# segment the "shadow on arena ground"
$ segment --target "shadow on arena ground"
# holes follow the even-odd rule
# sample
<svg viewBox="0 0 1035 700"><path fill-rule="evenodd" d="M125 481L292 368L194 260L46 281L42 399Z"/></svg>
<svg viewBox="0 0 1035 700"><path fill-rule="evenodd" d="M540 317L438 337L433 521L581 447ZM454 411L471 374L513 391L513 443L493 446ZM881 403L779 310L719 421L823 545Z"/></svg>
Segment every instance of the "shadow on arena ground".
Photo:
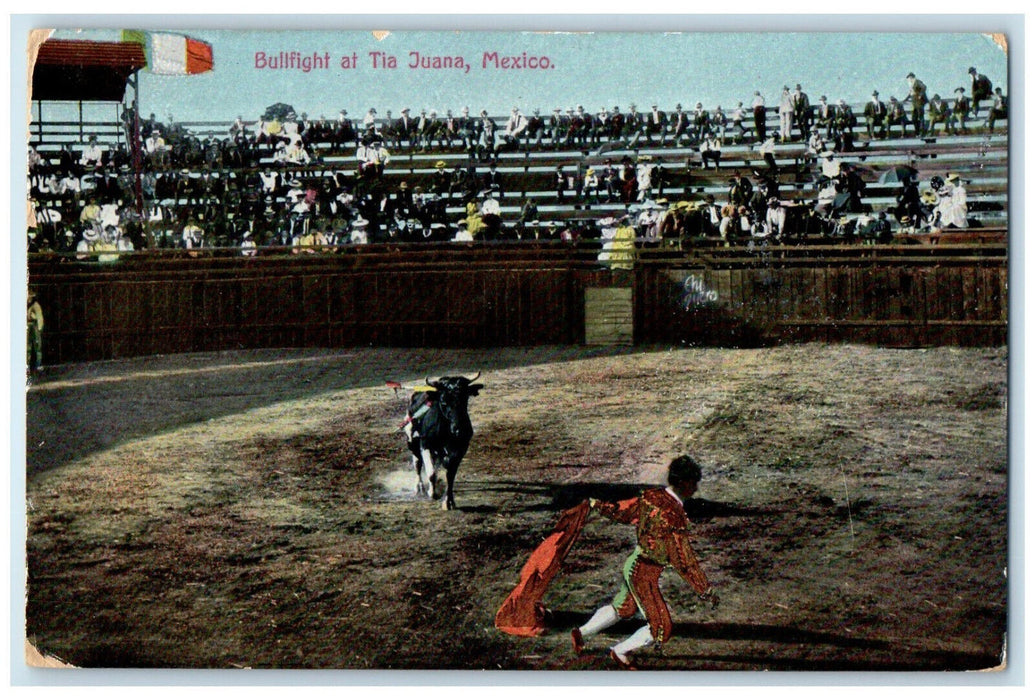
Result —
<svg viewBox="0 0 1035 700"><path fill-rule="evenodd" d="M645 351L626 347L551 346L522 348L460 349L369 348L338 350L291 349L249 350L160 356L49 367L32 381L26 395L26 472L28 477L133 439L171 431L193 424L277 403L303 399L330 392L381 386L388 380L423 383L425 375L486 372L516 367Z"/></svg>

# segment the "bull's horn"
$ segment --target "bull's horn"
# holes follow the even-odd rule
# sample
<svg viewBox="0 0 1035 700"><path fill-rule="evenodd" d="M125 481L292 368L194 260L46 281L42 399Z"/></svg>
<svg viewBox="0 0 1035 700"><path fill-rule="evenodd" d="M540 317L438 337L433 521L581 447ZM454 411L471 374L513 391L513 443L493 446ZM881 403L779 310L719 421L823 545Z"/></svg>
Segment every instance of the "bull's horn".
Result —
<svg viewBox="0 0 1035 700"><path fill-rule="evenodd" d="M425 382L426 385L428 386L432 385L432 381L429 376L426 375Z"/></svg>
<svg viewBox="0 0 1035 700"><path fill-rule="evenodd" d="M475 376L469 379L469 382L473 383L474 382L480 377L481 372L479 371L477 372L476 372Z"/></svg>

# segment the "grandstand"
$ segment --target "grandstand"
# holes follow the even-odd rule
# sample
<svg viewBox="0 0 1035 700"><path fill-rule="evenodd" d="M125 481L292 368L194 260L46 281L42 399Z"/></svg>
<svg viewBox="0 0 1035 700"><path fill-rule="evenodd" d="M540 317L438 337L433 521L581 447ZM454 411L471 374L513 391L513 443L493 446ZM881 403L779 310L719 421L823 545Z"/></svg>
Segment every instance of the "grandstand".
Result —
<svg viewBox="0 0 1035 700"><path fill-rule="evenodd" d="M855 310L869 325L862 335L822 303L795 310L781 330L742 330L745 317L754 324L773 311L772 298L732 321L727 317L705 342L743 342L749 336L783 341L815 337L911 344L935 342L996 343L1005 339L1005 280L1008 203L1009 124L1005 118L986 128L988 104L970 122L970 133L866 140L863 127L855 127L855 147L836 156L866 184L857 204L840 222L895 208L901 185L881 183L881 175L899 165L913 168L924 188L931 178L957 172L967 191L969 229L897 231L890 244L870 245L815 214L817 167L800 141L775 146L779 198L793 213L794 230L780 239L722 238L701 224L673 240L651 241L640 228L633 272L609 269L599 236L601 220L635 215L646 202L610 200L589 203L566 184L563 202L557 195L556 170L574 176L586 168L650 159L662 176L650 194L652 201L684 204L692 211L710 195L719 205L726 201L730 178L765 168L755 142L725 143L719 168L705 169L695 145L657 146L640 139L633 148L612 140L553 146L524 141L507 146L498 136L492 153L477 158L458 141L394 148L375 183L378 193L434 189L436 171L467 170L480 181L493 162L505 185L499 201L503 233L494 239L451 244L452 224L468 215L467 203L480 201L477 185L446 198L438 213L449 232L435 243L389 236L387 220L376 244L351 245L344 229L332 245L300 242L296 231L284 236L291 201L285 184L270 193L257 192L257 173L268 168L317 191L318 207L336 186L358 197L370 184L358 174L356 152L363 134L344 141L330 136L331 124L313 123L305 140L308 162L283 162L271 144L256 143L253 131L244 153L226 157L233 122L156 124L174 147L168 167L156 167L143 157L143 144L131 137L145 120L119 103L117 119L47 121L42 102L37 101L30 136L40 172L76 168L92 135L105 147L102 167L94 169L133 182L135 205L122 206L128 235L135 233L134 251L100 256L71 245L88 192L62 202L58 221L38 225L30 254L30 279L45 296L49 284L75 309L47 327L68 360L168 351L172 345L151 342L164 337L178 350L272 344L436 343L434 322L422 320L419 308L409 320L358 321L364 330L342 331L340 318L320 317L325 333L236 330L233 322L216 323L226 331L217 342L176 332L185 319L156 321L161 333L112 329L113 315L103 315L107 341L79 344L71 339L89 335L100 317L69 296L68 284L110 283L111 275L173 295L162 306L197 305L197 292L171 291L163 282L193 274L207 280L325 274L340 283L344 271L400 277L416 275L407 291L364 293L373 309L392 304L395 292L413 300L431 272L506 268L534 289L535 270L562 268L570 278L558 284L568 299L558 317L576 329L510 333L482 326L448 336L444 344L586 342L586 309L579 307L586 287L619 286L637 289L630 313L635 332L618 334L629 341L681 342L702 329L669 324L644 308L642 270L667 270L671 279L688 271L760 270L769 278L796 269L827 270L849 268L868 276L885 269L965 269L932 287L908 285L910 295L923 288L923 298L878 312ZM952 326L963 307L935 307L941 284L949 284L945 295L974 298L974 285L994 268L995 291L982 294L963 333L934 331L932 323ZM214 172L231 186L217 193L148 185L148 178L193 183ZM185 249L180 233L190 215L204 211L209 237L201 249ZM344 226L361 215L355 206L347 216L308 217L305 226ZM257 262L240 259L243 231L259 239ZM450 278L450 295L468 299L474 282ZM281 215L263 235L254 225L263 210ZM272 296L292 307L292 282ZM39 210L55 209L59 204L33 191ZM379 119L377 130L392 145L392 124ZM825 294L826 282L801 287L804 294ZM778 129L776 110L767 109L767 132ZM68 99L67 93L36 94L33 99ZM535 222L521 215L529 202L536 206ZM542 324L531 315L516 322L530 328ZM458 311L439 304L435 312L454 318ZM313 261L291 257L307 246ZM522 305L504 293L495 303ZM218 318L236 316L219 302ZM245 294L270 294L258 284ZM720 285L748 284L729 276ZM802 329L827 324L822 334ZM262 207L241 211L248 199ZM766 290L753 282L752 298ZM118 321L132 327L134 313ZM212 319L189 322L211 327ZM161 218L148 215L160 206Z"/></svg>

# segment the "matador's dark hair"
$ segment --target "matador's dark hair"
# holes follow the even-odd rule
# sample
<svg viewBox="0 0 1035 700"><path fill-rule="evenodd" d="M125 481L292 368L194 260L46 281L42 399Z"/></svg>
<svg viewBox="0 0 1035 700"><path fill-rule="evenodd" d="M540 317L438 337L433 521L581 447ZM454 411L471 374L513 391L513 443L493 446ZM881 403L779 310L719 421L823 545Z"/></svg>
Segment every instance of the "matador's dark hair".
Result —
<svg viewBox="0 0 1035 700"><path fill-rule="evenodd" d="M692 481L699 482L702 477L702 470L699 464L692 458L686 455L682 455L674 459L669 466L668 475L668 480L669 484L680 482Z"/></svg>

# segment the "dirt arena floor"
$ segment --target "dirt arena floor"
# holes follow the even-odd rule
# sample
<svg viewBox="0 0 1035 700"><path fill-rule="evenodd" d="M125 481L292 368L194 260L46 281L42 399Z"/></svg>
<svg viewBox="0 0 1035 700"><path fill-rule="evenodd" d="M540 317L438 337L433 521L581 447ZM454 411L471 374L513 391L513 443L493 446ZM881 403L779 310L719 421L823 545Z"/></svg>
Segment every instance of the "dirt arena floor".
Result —
<svg viewBox="0 0 1035 700"><path fill-rule="evenodd" d="M592 640L583 656L571 654L569 630L612 597L634 538L631 527L592 518L545 598L551 629L539 638L516 638L493 629L494 614L513 586L528 555L550 531L560 511L588 497L620 498L661 481L670 458L688 451L706 466L700 490L688 506L700 559L720 598L717 607L698 602L689 587L669 571L661 580L675 620L674 640L637 656L643 670L935 671L989 669L1002 663L1007 621L1007 350L945 348L901 350L812 344L768 349L580 349L276 351L194 354L48 368L27 392L27 637L43 653L80 667L348 669L613 669L606 649L642 624L631 620ZM384 383L481 370L485 390L470 401L475 436L457 477L456 512L416 498L400 425L405 401Z"/></svg>

